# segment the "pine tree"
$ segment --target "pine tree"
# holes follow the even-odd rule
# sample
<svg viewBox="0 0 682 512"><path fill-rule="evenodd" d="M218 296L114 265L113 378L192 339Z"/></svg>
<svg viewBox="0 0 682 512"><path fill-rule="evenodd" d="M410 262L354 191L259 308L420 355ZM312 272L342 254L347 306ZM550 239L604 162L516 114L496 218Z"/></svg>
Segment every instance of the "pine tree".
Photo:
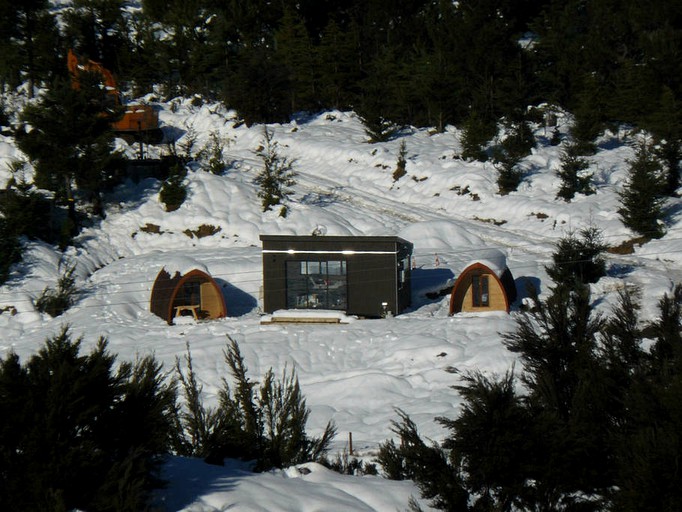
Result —
<svg viewBox="0 0 682 512"><path fill-rule="evenodd" d="M644 125L651 130L654 135L657 145L655 152L665 166L666 176L664 190L666 195L675 195L680 185L680 160L682 160L682 106L676 98L672 88L664 87L658 103L658 107L650 116Z"/></svg>
<svg viewBox="0 0 682 512"><path fill-rule="evenodd" d="M202 394L203 388L198 382L193 366L193 362L188 343L184 368L179 358L176 358L175 371L183 394L184 402L183 407L178 412L178 421L175 442L175 448L178 453L185 456L202 457L209 464L223 465L225 456L245 456L246 452L230 453L225 449L226 439L232 439L236 436L239 426L235 420L225 414L222 408L207 408L204 404Z"/></svg>
<svg viewBox="0 0 682 512"><path fill-rule="evenodd" d="M599 82L599 77L594 76L590 76L584 79L583 87L577 99L577 104L574 110L574 121L571 127L570 131L573 141L573 147L576 153L582 155L593 155L596 151L595 139L603 130L605 125L604 120L605 116L603 112L606 101L604 97L606 94L604 85Z"/></svg>
<svg viewBox="0 0 682 512"><path fill-rule="evenodd" d="M27 161L13 161L8 166L12 176L5 191L5 196L0 206L0 212L5 216L6 226L12 236L26 236L30 238L43 240L49 242L55 242L51 227L53 211L50 202L44 194L39 192L33 184L27 182L25 173Z"/></svg>
<svg viewBox="0 0 682 512"><path fill-rule="evenodd" d="M168 179L165 180L159 193L159 199L165 206L166 211L170 212L178 209L184 202L187 196L187 187L184 181L187 173L185 168L182 164L178 163L171 168Z"/></svg>
<svg viewBox="0 0 682 512"><path fill-rule="evenodd" d="M449 430L449 436L442 445L452 453L451 457L466 475L466 486L471 495L477 497L475 509L487 507L493 510L511 510L514 505L521 505L523 496L528 493L526 488L537 448L533 434L535 428L529 411L517 391L513 372L509 371L505 376L490 378L478 372L462 375L461 384L454 386L464 401L458 417L454 420L439 418L439 422Z"/></svg>
<svg viewBox="0 0 682 512"><path fill-rule="evenodd" d="M62 273L58 280L56 290L49 287L45 288L35 302L35 306L38 311L46 313L53 317L61 315L73 305L75 301L75 297L78 292L74 278L75 265L67 265L64 269L60 263L60 270Z"/></svg>
<svg viewBox="0 0 682 512"><path fill-rule="evenodd" d="M620 425L616 441L618 469L617 491L613 500L613 508L629 512L645 510L678 510L682 505L682 492L679 485L679 461L682 456L682 344L680 333L682 326L682 286L677 284L670 295L666 294L659 302L660 317L650 324L648 331L656 337L650 352L641 351L639 358L640 364L635 367L625 406L628 412L627 420Z"/></svg>
<svg viewBox="0 0 682 512"><path fill-rule="evenodd" d="M72 341L68 329L63 329L23 365L15 353L2 360L0 371L0 464L4 469L0 474L0 508L17 512L39 510L114 510L125 512L145 510L150 501L150 492L158 483L159 457L168 451L175 406L174 386L166 382L160 365L149 357L134 363L115 364L115 357L108 352L106 341L101 339L88 355L80 355L81 340Z"/></svg>
<svg viewBox="0 0 682 512"><path fill-rule="evenodd" d="M203 92L208 75L211 71L210 64L221 64L220 60L206 62L205 55L213 56L214 44L206 45L211 32L207 22L211 19L206 3L202 0L174 0L169 2L144 1L143 5L145 16L154 23L154 32L147 35L147 45L153 47L154 54L149 56L147 64L158 70L165 86L166 96L187 95L194 91ZM223 39L221 43L223 49L227 42ZM164 35L159 38L156 34L160 32Z"/></svg>
<svg viewBox="0 0 682 512"><path fill-rule="evenodd" d="M552 279L556 286L572 287L573 288L596 282L606 274L606 265L602 254L606 248L600 230L594 227L588 227L581 230L577 235L570 233L558 242L555 251L552 255L552 264L546 268L548 276Z"/></svg>
<svg viewBox="0 0 682 512"><path fill-rule="evenodd" d="M508 124L509 135L493 150L493 157L498 173L498 185L500 194L505 195L517 189L523 177L523 172L519 166L521 159L529 154L534 144L534 138L529 126L525 121L516 121Z"/></svg>
<svg viewBox="0 0 682 512"><path fill-rule="evenodd" d="M75 90L68 81L57 80L39 101L26 107L21 116L22 121L31 125L32 130L27 133L20 131L16 136L18 145L34 165L36 173L34 181L38 187L56 192L57 199L69 205L71 221L75 223L75 202L90 202L95 207L96 213L101 213L101 193L104 188L106 173L111 162L115 159L114 138L110 123L121 115L121 110L108 108L111 103L105 90L100 87L101 77L94 73L82 73L79 79L82 87ZM73 193L76 185L81 193L79 198Z"/></svg>
<svg viewBox="0 0 682 512"><path fill-rule="evenodd" d="M242 49L235 61L225 85L225 103L231 107L235 108L248 126L258 123L281 123L288 122L292 113L291 106L291 87L288 70L284 63L277 60L272 52L268 49L259 45Z"/></svg>
<svg viewBox="0 0 682 512"><path fill-rule="evenodd" d="M123 75L128 70L121 66L128 61L127 55L130 49L132 36L124 11L125 4L120 0L99 0L95 2L84 0L75 0L72 8L63 13L62 19L64 35L71 48L79 54L95 61L100 62L117 76Z"/></svg>
<svg viewBox="0 0 682 512"><path fill-rule="evenodd" d="M420 16L424 21L424 41L416 40L414 50L407 55L414 55L404 61L408 71L406 85L408 89L408 106L410 114L410 123L419 126L434 126L441 133L448 124L460 126L468 114L468 102L461 99L470 95L466 84L468 76L464 71L464 63L461 57L458 46L459 40L452 28L456 18L457 6L444 2L425 6Z"/></svg>
<svg viewBox="0 0 682 512"><path fill-rule="evenodd" d="M366 135L368 136L367 142L372 143L386 142L390 140L399 132L400 128L395 123L381 115L378 110L372 108L364 107L357 113L364 127Z"/></svg>
<svg viewBox="0 0 682 512"><path fill-rule="evenodd" d="M277 141L273 140L273 133L265 127L263 131L264 135L261 148L256 151L256 155L263 161L264 167L255 180L260 187L258 195L262 200L262 208L264 212L271 210L274 206L281 205L293 192L289 187L294 186L296 174L293 169L294 161L280 155ZM287 213L287 208L284 204L280 210L280 216L285 217Z"/></svg>
<svg viewBox="0 0 682 512"><path fill-rule="evenodd" d="M22 260L22 247L20 242L12 227L6 217L0 217L0 284L4 284L8 279L10 271L12 265Z"/></svg>
<svg viewBox="0 0 682 512"><path fill-rule="evenodd" d="M406 161L407 154L407 150L405 141L404 140L400 142L398 158L395 169L392 176L394 181L397 181L401 178L406 175L406 169L407 159Z"/></svg>
<svg viewBox="0 0 682 512"><path fill-rule="evenodd" d="M462 129L461 145L462 147L462 157L466 159L482 161L486 161L488 157L485 151L486 144L493 138L497 131L497 125L493 122L487 121L475 112L471 112L469 116L466 120Z"/></svg>
<svg viewBox="0 0 682 512"><path fill-rule="evenodd" d="M602 318L593 314L587 287L577 289L558 286L536 312L520 318L515 332L503 336L508 349L518 354L524 369L521 379L528 389L530 409L534 416L535 460L532 475L538 474L537 482L531 494L533 503L542 503L546 510L559 508L560 504L585 507L585 510L599 510L599 497L605 498L613 481L615 471L611 463L613 455L610 443L612 402L618 398L611 391L612 383L596 356L598 334L604 323ZM584 463L589 452L590 464ZM583 496L591 496L587 501Z"/></svg>
<svg viewBox="0 0 682 512"><path fill-rule="evenodd" d="M601 356L614 376L614 380L618 383L618 387L625 393L629 390L633 376L642 373L645 361L645 355L641 346L643 331L639 317L640 306L639 301L641 296L639 290L632 290L625 288L619 292L619 300L618 305L607 319L602 334ZM621 405L625 406L624 400Z"/></svg>
<svg viewBox="0 0 682 512"><path fill-rule="evenodd" d="M562 151L561 158L561 165L556 174L561 179L561 184L556 197L569 201L574 198L576 194L580 194L589 195L595 193L592 184L592 174L584 172L589 168L589 162L584 158L578 155L580 149L570 145Z"/></svg>
<svg viewBox="0 0 682 512"><path fill-rule="evenodd" d="M1 29L0 44L3 51L0 57L0 74L2 81L16 87L25 81L28 86L29 97L33 98L35 88L48 80L52 74L63 69L63 58L60 54L59 33L55 17L50 12L50 2L46 0L28 0L21 2L9 2L5 1L0 3Z"/></svg>
<svg viewBox="0 0 682 512"><path fill-rule="evenodd" d="M661 163L655 156L650 146L642 143L637 149L635 159L630 162L627 183L619 195L621 207L618 211L624 224L640 235L647 238L660 238L665 233L661 222L664 216L661 177Z"/></svg>
<svg viewBox="0 0 682 512"><path fill-rule="evenodd" d="M226 169L227 165L224 156L224 151L230 140L222 139L218 132L211 132L209 135L209 141L201 152L202 160L205 160L205 167L207 171L220 176Z"/></svg>
<svg viewBox="0 0 682 512"><path fill-rule="evenodd" d="M361 82L361 99L355 110L363 124L370 143L385 142L392 139L400 130L400 126L395 120L400 117L400 102L396 94L395 82L400 82L398 58L389 48L382 51L370 62L368 76Z"/></svg>
<svg viewBox="0 0 682 512"><path fill-rule="evenodd" d="M353 23L343 29L332 17L322 33L320 41L316 48L318 66L324 63L324 71L319 78L320 84L319 89L321 105L340 110L348 109L355 103L358 96L358 85L361 81L362 75L358 59L360 43L359 28Z"/></svg>
<svg viewBox="0 0 682 512"><path fill-rule="evenodd" d="M317 98L317 79L316 75L315 54L305 26L299 15L287 8L281 22L281 27L275 32L276 49L275 53L277 60L284 63L288 69L291 101L290 111L294 112L303 110L314 111L318 109Z"/></svg>
<svg viewBox="0 0 682 512"><path fill-rule="evenodd" d="M392 423L400 443L388 442L381 446L379 461L394 478L412 478L435 508L446 510L575 510L595 512L603 510L678 510L682 501L678 468L682 450L682 284L659 302L660 317L647 327L640 322L638 291L623 290L611 312L603 316L594 312L587 288L558 285L536 311L518 317L516 330L503 336L505 346L518 355L523 387L516 385L513 368L506 375L489 377L478 372L463 375L456 389L463 402L456 419L436 419L449 430L443 445L428 446L420 437L414 423L403 411L398 411L400 422ZM644 349L645 338L654 338L652 349Z"/></svg>
<svg viewBox="0 0 682 512"><path fill-rule="evenodd" d="M310 438L304 430L310 413L303 396L295 373L284 373L278 381L271 369L267 371L260 385L249 378L246 365L238 345L234 340L230 339L224 355L232 380L231 384L226 378L219 393L219 407L212 409L205 408L193 369L191 355L188 350L186 370L182 369L179 360L175 366L185 394L185 409L180 413L181 446L185 455L203 456L208 463L223 464L223 459L227 457L256 461L255 471L265 471L310 461L321 461L335 434L334 424L329 422L320 438Z"/></svg>

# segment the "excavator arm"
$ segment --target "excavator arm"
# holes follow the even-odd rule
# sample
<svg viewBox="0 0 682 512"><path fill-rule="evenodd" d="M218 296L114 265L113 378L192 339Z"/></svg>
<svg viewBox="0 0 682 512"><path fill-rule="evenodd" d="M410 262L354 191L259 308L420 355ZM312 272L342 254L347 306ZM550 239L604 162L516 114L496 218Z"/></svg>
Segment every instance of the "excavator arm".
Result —
<svg viewBox="0 0 682 512"><path fill-rule="evenodd" d="M124 104L112 73L100 63L89 59L81 59L70 49L67 55L67 65L72 81L72 88L80 89L80 82L79 77L82 72L92 72L97 73L101 76L103 85L115 100L116 105L124 107L124 113L121 119L112 123L113 130L120 136L130 142L160 143L163 138L163 134L159 126L158 114L151 105L135 104Z"/></svg>

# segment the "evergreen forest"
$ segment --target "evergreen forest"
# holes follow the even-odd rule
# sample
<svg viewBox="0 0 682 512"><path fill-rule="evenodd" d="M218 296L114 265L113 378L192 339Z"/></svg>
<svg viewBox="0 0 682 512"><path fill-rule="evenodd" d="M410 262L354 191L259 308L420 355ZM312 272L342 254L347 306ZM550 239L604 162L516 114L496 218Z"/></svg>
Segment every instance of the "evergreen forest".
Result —
<svg viewBox="0 0 682 512"><path fill-rule="evenodd" d="M448 125L476 127L483 139L493 136L498 121L519 122L529 113L528 107L549 103L576 115L575 137L587 144L606 126L623 123L645 129L675 147L669 151L678 155L682 129L679 103L682 92L682 5L672 0L651 3L629 0L463 0L456 2L432 0L326 0L280 1L143 0L138 4L120 0L75 0L60 10L51 1L0 2L0 82L5 91L27 83L35 87L48 86L67 74L65 62L68 49L104 65L134 97L152 91L152 85L166 97L197 94L222 102L238 111L246 123L287 121L295 112L351 108L369 122L442 128Z"/></svg>
<svg viewBox="0 0 682 512"><path fill-rule="evenodd" d="M167 101L179 97L218 102L235 111L244 124L289 122L296 114L338 110L355 112L364 124L369 143L389 141L406 126L444 131L448 125L461 129L462 159L494 162L500 195L516 191L524 176L518 165L535 144L529 124L555 125L557 112L570 113L571 127L558 175L563 182L558 196L569 203L575 195L595 193L585 157L595 154L595 139L606 130L644 131L648 137L631 166L628 186L622 191L620 215L624 224L646 239L662 237L663 200L677 194L682 153L682 5L672 0L662 0L653 5L629 0L507 1L493 0L448 2L429 0L372 1L239 1L77 0L66 3L35 0L24 3L0 1L0 88L5 95L18 91L32 100L19 112L0 100L0 124L13 136L37 173L33 184L14 182L4 213L30 211L44 219L49 206L41 202L37 189L52 191L62 217L51 215L41 234L15 220L0 225L7 237L27 235L67 247L87 216L104 214L103 193L121 177L125 164L115 151L111 124L124 114L113 107L97 73L80 73L76 91L66 63L70 51L111 71L123 96ZM164 199L170 212L184 201L182 158L177 154L165 172ZM264 211L283 201L294 176L281 174L260 182ZM0 280L21 254L12 240L2 248L8 262L0 267ZM491 142L504 133L501 142L491 148ZM11 171L20 177L21 161Z"/></svg>

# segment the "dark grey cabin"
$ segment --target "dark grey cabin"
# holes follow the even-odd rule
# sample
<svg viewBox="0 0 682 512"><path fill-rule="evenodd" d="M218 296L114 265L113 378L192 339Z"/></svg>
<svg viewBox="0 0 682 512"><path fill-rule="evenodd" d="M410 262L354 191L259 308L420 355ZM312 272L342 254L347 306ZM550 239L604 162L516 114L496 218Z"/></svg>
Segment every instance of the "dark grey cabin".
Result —
<svg viewBox="0 0 682 512"><path fill-rule="evenodd" d="M396 236L315 236L261 235L263 263L263 293L264 309L267 314L284 309L313 309L336 310L362 317L380 317L388 314L399 314L409 306L411 301L410 273L413 244Z"/></svg>

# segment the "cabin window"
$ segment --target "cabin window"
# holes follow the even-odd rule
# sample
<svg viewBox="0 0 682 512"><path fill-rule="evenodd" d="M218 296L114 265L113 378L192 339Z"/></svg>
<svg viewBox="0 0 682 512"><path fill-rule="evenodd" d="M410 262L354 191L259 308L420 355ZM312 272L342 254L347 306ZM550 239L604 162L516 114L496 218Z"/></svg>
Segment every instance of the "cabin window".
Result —
<svg viewBox="0 0 682 512"><path fill-rule="evenodd" d="M489 307L489 279L487 275L474 275L472 278L472 298L474 307Z"/></svg>
<svg viewBox="0 0 682 512"><path fill-rule="evenodd" d="M287 309L322 309L347 310L347 276L346 262L342 260L331 260L327 261L286 261Z"/></svg>

